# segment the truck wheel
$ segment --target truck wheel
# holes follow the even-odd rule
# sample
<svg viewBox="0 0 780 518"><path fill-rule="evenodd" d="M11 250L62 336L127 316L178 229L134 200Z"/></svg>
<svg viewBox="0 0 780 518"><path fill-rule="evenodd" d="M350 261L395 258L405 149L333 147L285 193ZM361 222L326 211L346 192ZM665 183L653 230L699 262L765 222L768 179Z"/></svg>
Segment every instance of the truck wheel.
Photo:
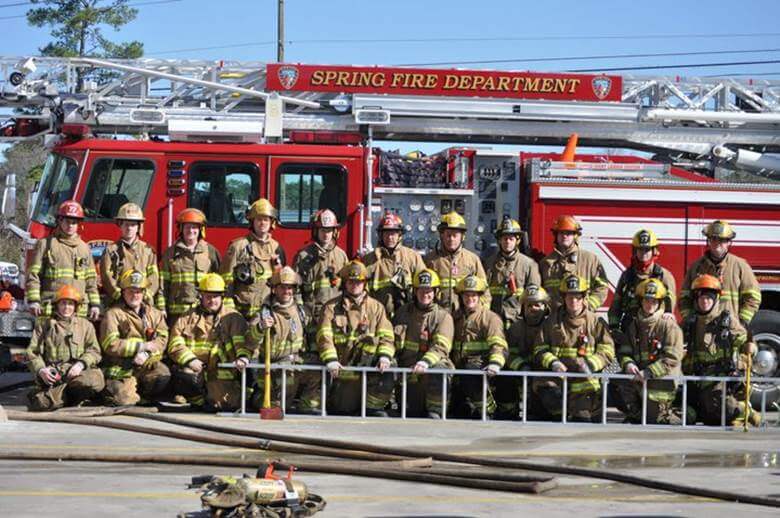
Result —
<svg viewBox="0 0 780 518"><path fill-rule="evenodd" d="M758 352L753 361L752 375L764 377L780 377L780 312L769 310L760 310L750 324L754 340L758 347ZM772 383L752 383L751 402L754 408L760 410L762 400L765 396L766 409L772 409L772 403L780 403L780 385Z"/></svg>

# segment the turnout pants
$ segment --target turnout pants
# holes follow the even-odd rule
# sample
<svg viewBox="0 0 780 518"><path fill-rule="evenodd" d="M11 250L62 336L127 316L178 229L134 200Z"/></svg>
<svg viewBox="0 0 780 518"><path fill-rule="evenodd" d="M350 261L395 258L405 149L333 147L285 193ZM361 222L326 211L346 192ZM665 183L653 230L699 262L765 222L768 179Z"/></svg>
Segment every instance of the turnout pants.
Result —
<svg viewBox="0 0 780 518"><path fill-rule="evenodd" d="M150 366L135 367L131 376L121 379L107 379L104 394L104 398L107 405L114 406L134 405L140 402L142 398L148 401L154 401L164 394L171 380L171 373L168 367L162 362L156 362Z"/></svg>
<svg viewBox="0 0 780 518"><path fill-rule="evenodd" d="M337 414L360 415L361 404L362 373L342 371L337 379L333 379L328 395L328 402L327 406L329 413ZM394 385L394 379L392 374L366 373L366 411L383 410L391 398Z"/></svg>
<svg viewBox="0 0 780 518"><path fill-rule="evenodd" d="M430 411L441 415L443 406L449 403L450 398L448 390L447 403L443 402L442 380L443 374L427 374L421 375L407 374L407 395L406 404L408 417L426 417ZM402 388L402 381L397 379L395 389L395 395L399 408L403 401ZM435 369L454 369L454 364L446 358L430 368ZM452 376L446 374L447 384L451 382Z"/></svg>
<svg viewBox="0 0 780 518"><path fill-rule="evenodd" d="M646 422L650 424L675 424L679 423L679 417L674 414L672 405L675 395L675 390L673 382L668 382L672 386L658 387L664 381L658 382L648 381L646 415ZM621 403L620 411L624 412L628 421L637 424L642 423L642 410L643 384L627 380L616 380L614 382L620 395Z"/></svg>
<svg viewBox="0 0 780 518"><path fill-rule="evenodd" d="M50 411L69 406L75 406L87 400L95 399L105 388L105 381L102 371L97 368L86 369L77 377L69 381L64 381L52 386L44 385L40 379L36 377L36 385L28 394L28 409L32 411Z"/></svg>
<svg viewBox="0 0 780 518"><path fill-rule="evenodd" d="M593 422L599 420L601 416L602 389L600 383L597 391L595 387L579 390L582 385L573 383L571 379L567 389L567 421ZM562 414L563 393L561 380L550 378L537 379L533 386L533 390L538 397L544 410L554 419L560 419Z"/></svg>

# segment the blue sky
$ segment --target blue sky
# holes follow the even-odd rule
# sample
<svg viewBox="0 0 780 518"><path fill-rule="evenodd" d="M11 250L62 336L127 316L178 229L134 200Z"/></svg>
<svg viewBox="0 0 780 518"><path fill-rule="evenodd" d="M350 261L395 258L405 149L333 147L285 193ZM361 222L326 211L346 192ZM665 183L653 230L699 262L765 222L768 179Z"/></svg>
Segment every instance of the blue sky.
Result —
<svg viewBox="0 0 780 518"><path fill-rule="evenodd" d="M513 1L404 0L363 2L342 0L286 0L286 62L354 64L396 64L551 58L600 55L758 50L772 51L731 54L622 59L594 59L459 65L465 68L491 68L546 71L584 68L745 61L780 60L780 0L759 0L691 2L660 0L642 2L577 0ZM139 4L139 17L114 36L114 40L143 40L148 57L275 61L276 0L185 0L156 3L149 0L131 0L130 4ZM4 18L24 15L26 7L3 7L21 0L0 0L0 56L32 55L49 40L48 30L29 27L24 18ZM672 75L755 74L755 78L780 78L780 63L722 67L632 72L643 75ZM378 41L374 40L417 40L413 41Z"/></svg>

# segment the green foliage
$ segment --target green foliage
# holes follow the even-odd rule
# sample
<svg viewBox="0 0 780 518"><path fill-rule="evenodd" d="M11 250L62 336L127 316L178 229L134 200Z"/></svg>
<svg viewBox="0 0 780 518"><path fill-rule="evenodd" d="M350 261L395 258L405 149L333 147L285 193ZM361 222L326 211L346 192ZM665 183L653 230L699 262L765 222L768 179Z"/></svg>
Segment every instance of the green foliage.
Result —
<svg viewBox="0 0 780 518"><path fill-rule="evenodd" d="M97 0L31 0L32 4L38 5L27 12L28 23L36 27L51 26L51 36L55 39L39 49L43 56L68 57L79 57L84 56L133 59L143 55L143 44L138 41L115 43L108 40L103 33L103 28L107 26L116 31L136 18L138 10L127 5L128 0L114 0L107 3Z"/></svg>

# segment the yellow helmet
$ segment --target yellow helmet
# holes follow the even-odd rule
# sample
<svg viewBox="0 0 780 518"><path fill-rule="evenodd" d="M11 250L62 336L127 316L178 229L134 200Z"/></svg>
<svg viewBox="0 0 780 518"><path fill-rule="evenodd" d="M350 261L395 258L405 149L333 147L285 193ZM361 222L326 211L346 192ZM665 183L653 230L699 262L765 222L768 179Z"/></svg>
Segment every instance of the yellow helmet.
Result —
<svg viewBox="0 0 780 518"><path fill-rule="evenodd" d="M440 222L438 226L438 231L441 232L447 229L460 230L465 232L467 228L465 219L461 215L454 211L452 211L442 217Z"/></svg>
<svg viewBox="0 0 780 518"><path fill-rule="evenodd" d="M353 259L343 267L340 273L340 276L345 283L347 280L358 281L366 281L368 277L368 273L367 269L363 263L357 259Z"/></svg>
<svg viewBox="0 0 780 518"><path fill-rule="evenodd" d="M487 282L479 276L473 275L469 275L461 280L456 287L456 292L460 294L462 293L469 292L484 293L488 288Z"/></svg>
<svg viewBox="0 0 780 518"><path fill-rule="evenodd" d="M123 220L128 221L132 221L145 222L145 216L141 207L134 203L129 202L122 205L119 209L115 218L115 220L119 221Z"/></svg>
<svg viewBox="0 0 780 518"><path fill-rule="evenodd" d="M131 288L144 289L149 286L146 276L143 272L136 270L126 270L121 275L119 281L119 285L121 289Z"/></svg>
<svg viewBox="0 0 780 518"><path fill-rule="evenodd" d="M541 303L550 304L550 298L548 293L543 287L533 284L529 284L524 291L521 298L521 303L523 307L541 302Z"/></svg>
<svg viewBox="0 0 780 518"><path fill-rule="evenodd" d="M648 278L639 283L635 289L635 293L638 298L642 298L662 300L667 296L667 290L663 282L656 278Z"/></svg>
<svg viewBox="0 0 780 518"><path fill-rule="evenodd" d="M271 286L285 285L300 286L301 282L302 282L300 276L296 273L294 269L288 266L282 268L275 271L271 278Z"/></svg>
<svg viewBox="0 0 780 518"><path fill-rule="evenodd" d="M215 293L224 293L225 289L225 281L218 273L208 273L200 280L198 288L200 292Z"/></svg>
<svg viewBox="0 0 780 518"><path fill-rule="evenodd" d="M505 216L498 227L495 232L495 236L498 240L503 234L512 235L522 235L522 230L521 225L515 220Z"/></svg>
<svg viewBox="0 0 780 518"><path fill-rule="evenodd" d="M415 273L413 280L413 288L440 288L440 279L437 273L431 269L424 269Z"/></svg>
<svg viewBox="0 0 780 518"><path fill-rule="evenodd" d="M273 218L274 220L278 219L278 213L268 199L260 198L251 205L247 211L247 219L251 221L260 216L265 216Z"/></svg>
<svg viewBox="0 0 780 518"><path fill-rule="evenodd" d="M655 233L651 230L647 229L641 229L635 233L632 240L632 246L635 248L654 248L659 246L659 242L657 237Z"/></svg>
<svg viewBox="0 0 780 518"><path fill-rule="evenodd" d="M562 294L573 293L586 293L589 289L589 281L582 277L572 273L563 278L558 291Z"/></svg>
<svg viewBox="0 0 780 518"><path fill-rule="evenodd" d="M731 240L736 237L736 233L728 222L723 220L716 220L709 224L708 224L702 232L707 238L714 238L726 240Z"/></svg>

